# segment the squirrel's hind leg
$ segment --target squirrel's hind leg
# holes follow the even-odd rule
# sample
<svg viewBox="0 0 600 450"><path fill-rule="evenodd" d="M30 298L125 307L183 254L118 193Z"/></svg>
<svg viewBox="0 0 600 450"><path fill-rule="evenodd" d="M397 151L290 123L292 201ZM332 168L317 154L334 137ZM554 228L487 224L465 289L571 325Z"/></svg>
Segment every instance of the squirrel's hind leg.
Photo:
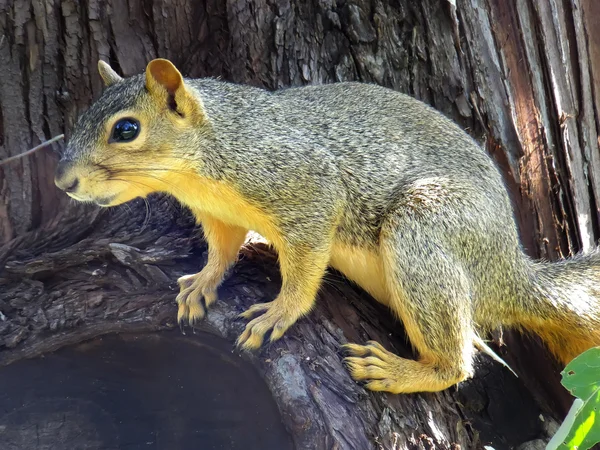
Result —
<svg viewBox="0 0 600 450"><path fill-rule="evenodd" d="M469 377L463 371L450 368L445 370L440 368L438 360L428 361L422 357L419 361L402 358L387 350L375 341L368 341L367 345L347 344L342 348L348 356L343 359L351 375L354 379L365 383L365 387L374 391L383 391L396 394L422 392L434 392L443 390Z"/></svg>
<svg viewBox="0 0 600 450"><path fill-rule="evenodd" d="M217 300L217 288L221 283L228 268L236 261L239 250L243 243L248 231L240 227L229 225L209 216L200 217L206 240L208 244L208 262L198 274L184 276L178 279L181 291L177 297L178 309L178 322L183 325L187 322L192 326L198 321L204 318L207 308Z"/></svg>
<svg viewBox="0 0 600 450"><path fill-rule="evenodd" d="M364 381L369 389L394 393L431 392L443 390L471 376L472 368L474 331L470 282L460 262L447 248L445 233L451 233L452 227L424 215L392 214L383 225L380 240L380 249L389 295L389 306L403 322L410 341L418 353L417 361L398 357L372 341L366 346L348 344L344 349L353 356L344 359L354 379Z"/></svg>

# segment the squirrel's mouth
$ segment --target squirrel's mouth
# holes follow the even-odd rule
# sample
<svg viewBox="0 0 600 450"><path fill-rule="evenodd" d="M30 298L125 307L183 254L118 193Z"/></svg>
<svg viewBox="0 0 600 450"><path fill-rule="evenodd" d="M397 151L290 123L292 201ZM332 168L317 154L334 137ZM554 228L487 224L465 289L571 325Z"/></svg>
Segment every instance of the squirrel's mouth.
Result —
<svg viewBox="0 0 600 450"><path fill-rule="evenodd" d="M105 197L96 198L88 197L83 197L74 193L68 192L67 191L67 195L76 200L82 202L91 202L96 204L102 207L109 207L115 199L116 195Z"/></svg>
<svg viewBox="0 0 600 450"><path fill-rule="evenodd" d="M68 196L78 201L83 202L91 201L91 199L88 199L71 192L66 192Z"/></svg>

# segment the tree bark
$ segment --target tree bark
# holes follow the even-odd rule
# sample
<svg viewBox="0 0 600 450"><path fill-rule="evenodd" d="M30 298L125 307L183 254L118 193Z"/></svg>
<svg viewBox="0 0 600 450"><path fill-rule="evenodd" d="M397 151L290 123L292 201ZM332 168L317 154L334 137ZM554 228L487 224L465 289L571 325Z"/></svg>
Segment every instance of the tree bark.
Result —
<svg viewBox="0 0 600 450"><path fill-rule="evenodd" d="M165 0L0 1L0 158L17 154L54 135L70 131L77 117L103 89L94 65L103 58L126 77L142 71L148 61L157 56L169 58L189 77L213 76L272 89L288 86L354 80L377 83L414 95L455 120L483 144L502 169L514 203L523 243L530 255L552 259L590 248L598 237L598 198L600 192L598 138L600 95L600 30L593 26L600 17L600 9L593 0L509 0L472 0L444 1L214 0L169 2ZM174 326L174 282L178 275L197 272L201 266L203 245L187 214L160 198L152 199L149 214L141 203L104 211L67 202L52 184L56 155L40 153L0 169L0 262L4 268L0 276L0 363L5 365L112 332L160 330ZM538 409L560 420L571 400L558 384L558 367L535 340L505 332L501 353L518 372L522 385L497 365L483 364L472 382L440 394L393 396L368 393L352 382L342 366L338 348L341 342L375 339L405 355L408 351L400 325L383 309L335 274L322 289L316 310L290 330L283 340L248 358L265 378L296 448L452 448L476 448L487 441L502 449L543 435ZM233 317L255 300L274 297L277 291L275 263L270 254L255 245L248 249L221 292L222 301L208 316L205 326L213 333L232 341L244 325ZM523 399L523 414L515 414L506 400Z"/></svg>

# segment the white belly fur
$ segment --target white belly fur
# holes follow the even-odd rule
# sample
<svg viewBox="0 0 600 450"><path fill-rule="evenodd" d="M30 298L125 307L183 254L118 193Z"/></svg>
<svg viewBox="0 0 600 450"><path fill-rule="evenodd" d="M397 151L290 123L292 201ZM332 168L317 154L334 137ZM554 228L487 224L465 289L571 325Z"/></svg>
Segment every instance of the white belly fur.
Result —
<svg viewBox="0 0 600 450"><path fill-rule="evenodd" d="M389 305L389 295L387 290L385 276L381 256L376 252L359 248L336 243L333 247L331 257L329 262L330 266L341 272L348 278L365 290L379 302L385 305Z"/></svg>

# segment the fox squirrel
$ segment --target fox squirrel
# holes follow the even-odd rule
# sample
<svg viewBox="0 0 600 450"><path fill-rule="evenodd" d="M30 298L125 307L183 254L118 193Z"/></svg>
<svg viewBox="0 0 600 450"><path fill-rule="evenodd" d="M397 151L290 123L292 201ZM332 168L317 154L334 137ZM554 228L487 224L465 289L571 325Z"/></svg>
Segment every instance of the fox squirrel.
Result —
<svg viewBox="0 0 600 450"><path fill-rule="evenodd" d="M79 118L56 172L55 184L74 199L111 207L159 191L169 193L189 207L201 225L209 246L208 262L199 273L179 278L178 321L193 323L205 317L206 309L217 300L217 291L226 271L235 261L249 229L267 238L278 253L282 279L281 291L275 301L253 305L242 316L250 320L237 342L243 349L258 349L268 331L272 342L313 308L318 289L329 264L392 310L402 321L419 358L411 361L391 353L376 342L346 345L346 363L354 379L364 381L370 390L400 393L443 390L471 376L476 332L486 332L502 325L530 330L538 334L564 364L589 347L600 344L600 255L598 251L554 263L534 261L525 255L520 244L510 202L498 169L482 149L453 122L420 101L381 86L349 82L287 89L274 92L208 79L185 79L170 61L158 58L149 63L144 74L123 79L106 63L99 61L99 72L107 87L101 97Z"/></svg>

